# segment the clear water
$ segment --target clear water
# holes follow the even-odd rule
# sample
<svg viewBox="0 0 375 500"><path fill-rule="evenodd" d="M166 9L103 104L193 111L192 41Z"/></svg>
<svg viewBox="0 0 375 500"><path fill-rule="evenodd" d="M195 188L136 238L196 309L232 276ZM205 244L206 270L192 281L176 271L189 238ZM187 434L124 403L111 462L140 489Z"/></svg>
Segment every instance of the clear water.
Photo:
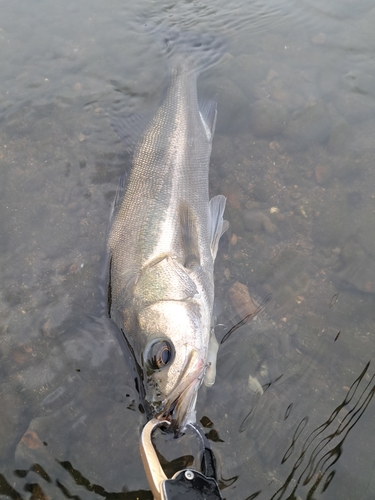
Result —
<svg viewBox="0 0 375 500"><path fill-rule="evenodd" d="M372 499L375 495L374 383L375 203L375 42L373 2L368 0L286 1L136 2L49 2L42 0L2 2L0 26L0 286L0 499L120 499L151 498L137 448L143 421L128 355L122 348L115 329L105 320L102 276L108 216L119 176L129 164L129 157L110 125L110 116L122 109L146 109L157 104L167 75L161 48L143 28L144 22L166 20L197 31L214 32L226 37L230 45L223 62L201 77L198 90L207 95L219 94L218 117L210 175L212 194L223 193L228 197L227 216L231 227L217 258L216 279L219 339L241 318L238 297L232 293L236 281L246 286L252 298L262 304L262 312L232 334L220 349L217 382L212 389L201 389L197 409L215 452L222 495L227 499ZM188 462L189 453L178 450L167 456L172 445L163 443L166 458L177 466Z"/></svg>

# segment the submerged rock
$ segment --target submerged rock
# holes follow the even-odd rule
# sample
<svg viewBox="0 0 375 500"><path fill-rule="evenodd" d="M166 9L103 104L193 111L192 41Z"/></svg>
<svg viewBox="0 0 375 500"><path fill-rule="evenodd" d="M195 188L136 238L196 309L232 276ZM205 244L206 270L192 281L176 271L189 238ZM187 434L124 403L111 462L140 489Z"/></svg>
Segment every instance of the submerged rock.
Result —
<svg viewBox="0 0 375 500"><path fill-rule="evenodd" d="M334 126L330 134L329 139L327 146L329 153L334 154L341 154L347 149L349 144L353 141L353 131L349 124L345 121L342 121Z"/></svg>
<svg viewBox="0 0 375 500"><path fill-rule="evenodd" d="M362 292L371 293L375 293L375 260L369 256L365 255L362 252L350 261L341 271L337 273L337 276L341 282L348 286L350 286Z"/></svg>
<svg viewBox="0 0 375 500"><path fill-rule="evenodd" d="M229 296L233 307L236 311L238 315L242 318L255 313L258 307L257 303L252 299L249 293L248 287L240 282L236 281L229 290Z"/></svg>
<svg viewBox="0 0 375 500"><path fill-rule="evenodd" d="M295 142L305 147L314 144L321 144L327 142L331 127L331 118L327 109L322 101L308 103L303 109L295 112L286 129L286 136Z"/></svg>
<svg viewBox="0 0 375 500"><path fill-rule="evenodd" d="M272 138L282 133L286 127L289 118L289 114L286 108L282 103L270 100L271 99L260 99L253 104L251 110L251 119L250 123L252 132L256 137L263 138Z"/></svg>
<svg viewBox="0 0 375 500"><path fill-rule="evenodd" d="M371 96L355 91L342 90L339 94L335 102L335 106L338 112L350 122L355 123L371 118L375 112L375 99Z"/></svg>

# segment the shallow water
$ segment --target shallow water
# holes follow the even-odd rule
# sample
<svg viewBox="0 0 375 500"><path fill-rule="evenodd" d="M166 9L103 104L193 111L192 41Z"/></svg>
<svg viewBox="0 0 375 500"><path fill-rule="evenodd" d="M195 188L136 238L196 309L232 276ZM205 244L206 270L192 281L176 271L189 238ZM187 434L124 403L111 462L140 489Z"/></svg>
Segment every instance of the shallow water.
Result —
<svg viewBox="0 0 375 500"><path fill-rule="evenodd" d="M218 33L229 41L225 59L198 80L202 95L219 95L218 118L210 172L212 194L224 193L228 199L226 215L231 227L221 246L216 265L217 335L221 339L244 315L232 286L238 281L261 306L261 312L236 331L220 346L217 380L213 388L200 390L197 411L216 455L220 486L225 499L371 499L375 497L373 396L374 392L375 194L375 117L374 10L372 1L259 1L154 3L146 0L124 8L123 2L54 2L18 0L1 4L0 39L0 253L1 271L0 320L0 499L95 498L151 499L138 452L138 436L145 421L139 403L128 353L123 349L115 328L106 320L102 277L108 217L119 177L129 165L129 156L111 127L111 115L156 107L167 75L161 45L152 40L143 24L165 20L197 31ZM170 451L171 443L159 443L171 469L191 462L190 451Z"/></svg>

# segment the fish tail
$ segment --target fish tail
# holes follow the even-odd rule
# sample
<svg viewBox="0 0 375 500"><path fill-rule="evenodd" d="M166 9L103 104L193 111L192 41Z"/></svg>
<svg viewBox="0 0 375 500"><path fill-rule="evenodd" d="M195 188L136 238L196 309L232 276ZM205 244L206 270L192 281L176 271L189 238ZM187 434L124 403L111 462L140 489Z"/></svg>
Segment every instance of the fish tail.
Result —
<svg viewBox="0 0 375 500"><path fill-rule="evenodd" d="M146 24L153 36L156 36L163 41L163 49L166 57L174 63L179 60L183 61L195 72L200 73L206 70L220 61L227 49L227 44L225 39L221 36L210 33L201 33L190 31L185 31L176 26L166 26L160 23L158 26Z"/></svg>

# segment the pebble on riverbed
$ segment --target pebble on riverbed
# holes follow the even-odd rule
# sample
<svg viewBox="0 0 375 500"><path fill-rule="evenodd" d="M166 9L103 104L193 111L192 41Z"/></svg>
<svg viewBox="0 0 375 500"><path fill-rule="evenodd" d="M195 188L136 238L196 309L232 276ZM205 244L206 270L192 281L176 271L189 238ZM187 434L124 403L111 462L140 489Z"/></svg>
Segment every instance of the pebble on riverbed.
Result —
<svg viewBox="0 0 375 500"><path fill-rule="evenodd" d="M323 185L328 183L332 178L332 173L331 168L327 165L317 165L315 168L315 175L316 181L319 185Z"/></svg>
<svg viewBox="0 0 375 500"><path fill-rule="evenodd" d="M266 214L260 211L254 211L256 210L250 211L251 210L244 212L243 216L244 224L247 230L255 232L262 230L262 229L271 234L276 232L277 228Z"/></svg>
<svg viewBox="0 0 375 500"><path fill-rule="evenodd" d="M231 303L233 307L241 318L245 317L256 312L258 305L251 297L247 286L237 281L229 288L229 295Z"/></svg>
<svg viewBox="0 0 375 500"><path fill-rule="evenodd" d="M25 434L23 436L21 440L21 444L22 442L27 448L32 449L43 449L44 446L36 432L31 430L27 430Z"/></svg>

